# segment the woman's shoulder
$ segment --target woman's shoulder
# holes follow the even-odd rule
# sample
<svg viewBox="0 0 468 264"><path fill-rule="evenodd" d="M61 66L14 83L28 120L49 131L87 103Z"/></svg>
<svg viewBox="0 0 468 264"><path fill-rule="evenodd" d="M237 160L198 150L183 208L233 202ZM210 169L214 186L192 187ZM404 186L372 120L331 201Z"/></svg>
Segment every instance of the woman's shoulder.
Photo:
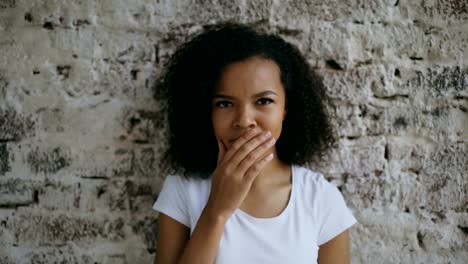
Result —
<svg viewBox="0 0 468 264"><path fill-rule="evenodd" d="M322 173L310 168L298 165L292 165L293 173L294 175L294 179L299 183L304 186L311 186L322 185L329 181L327 181Z"/></svg>
<svg viewBox="0 0 468 264"><path fill-rule="evenodd" d="M211 182L210 178L204 178L198 177L194 175L190 175L188 176L180 174L171 174L167 175L165 180L165 184L167 184L183 190L196 189L203 188L210 185L212 183Z"/></svg>
<svg viewBox="0 0 468 264"><path fill-rule="evenodd" d="M311 194L322 196L324 192L326 193L335 192L335 188L337 191L337 187L328 180L326 178L323 173L320 172L313 169L301 166L293 166L294 174L294 179L299 187L301 189L305 192Z"/></svg>
<svg viewBox="0 0 468 264"><path fill-rule="evenodd" d="M321 206L326 205L341 203L343 199L343 197L337 186L327 180L323 174L319 172L309 168L298 166L294 167L296 173L295 178L296 182L295 186L299 191L297 192L304 200L309 201L314 201L321 205Z"/></svg>

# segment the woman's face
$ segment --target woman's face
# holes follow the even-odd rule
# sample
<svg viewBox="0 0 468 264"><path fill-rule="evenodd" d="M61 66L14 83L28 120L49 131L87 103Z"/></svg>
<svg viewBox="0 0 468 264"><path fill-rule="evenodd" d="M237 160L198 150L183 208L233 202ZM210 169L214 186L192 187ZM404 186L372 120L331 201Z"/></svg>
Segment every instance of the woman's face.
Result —
<svg viewBox="0 0 468 264"><path fill-rule="evenodd" d="M285 117L286 112L285 105L285 91L280 79L280 71L278 65L272 60L256 57L252 57L245 60L232 63L226 66L216 87L212 103L212 121L215 135L217 139L223 143L226 148L229 148L232 143L249 129L258 129L262 131L270 131L275 139L279 139L282 129L282 123ZM275 146L273 150L275 153Z"/></svg>

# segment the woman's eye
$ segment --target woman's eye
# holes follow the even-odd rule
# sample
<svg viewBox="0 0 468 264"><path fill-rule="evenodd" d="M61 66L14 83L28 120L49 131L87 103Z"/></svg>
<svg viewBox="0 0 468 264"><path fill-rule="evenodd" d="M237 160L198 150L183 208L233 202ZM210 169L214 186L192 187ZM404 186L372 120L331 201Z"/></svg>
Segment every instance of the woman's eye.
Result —
<svg viewBox="0 0 468 264"><path fill-rule="evenodd" d="M224 108L231 106L231 102L225 101L219 101L215 103L216 108L217 107Z"/></svg>
<svg viewBox="0 0 468 264"><path fill-rule="evenodd" d="M266 98L262 98L258 100L257 103L257 104L262 105L266 105L271 103L274 102L272 99Z"/></svg>

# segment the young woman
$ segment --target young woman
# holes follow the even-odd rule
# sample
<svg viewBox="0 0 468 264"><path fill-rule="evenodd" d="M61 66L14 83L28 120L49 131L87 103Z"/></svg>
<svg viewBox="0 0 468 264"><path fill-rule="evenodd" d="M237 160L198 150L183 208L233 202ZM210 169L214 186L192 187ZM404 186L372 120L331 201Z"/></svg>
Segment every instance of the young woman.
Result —
<svg viewBox="0 0 468 264"><path fill-rule="evenodd" d="M157 86L157 93L166 100L170 135L166 161L174 170L174 174L167 177L153 209L160 211L156 258L154 263L216 263L220 264L275 263L349 263L349 243L348 230L356 221L336 187L331 184L319 173L300 166L315 159L319 160L335 141L325 108L327 98L321 80L315 75L298 49L277 36L261 33L244 25L222 24L204 28L203 32L181 46L171 58Z"/></svg>

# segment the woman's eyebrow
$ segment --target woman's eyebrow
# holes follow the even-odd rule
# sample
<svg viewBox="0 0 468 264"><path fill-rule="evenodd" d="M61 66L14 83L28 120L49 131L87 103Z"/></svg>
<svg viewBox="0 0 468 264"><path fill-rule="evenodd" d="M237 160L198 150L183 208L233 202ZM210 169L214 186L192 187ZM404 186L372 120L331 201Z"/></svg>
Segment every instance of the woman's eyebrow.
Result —
<svg viewBox="0 0 468 264"><path fill-rule="evenodd" d="M268 95L274 95L278 96L278 94L276 92L270 90L264 91L257 94L252 97L262 97Z"/></svg>
<svg viewBox="0 0 468 264"><path fill-rule="evenodd" d="M227 99L231 100L235 99L235 97L221 94L215 94L213 97L213 99L219 98L220 99Z"/></svg>
<svg viewBox="0 0 468 264"><path fill-rule="evenodd" d="M274 95L278 96L279 95L275 92L270 90L268 90L256 94L252 96L252 98L256 98L261 97L268 95ZM222 99L227 99L231 100L236 99L234 98L236 97L222 94L215 94L213 97L213 99L217 98Z"/></svg>

